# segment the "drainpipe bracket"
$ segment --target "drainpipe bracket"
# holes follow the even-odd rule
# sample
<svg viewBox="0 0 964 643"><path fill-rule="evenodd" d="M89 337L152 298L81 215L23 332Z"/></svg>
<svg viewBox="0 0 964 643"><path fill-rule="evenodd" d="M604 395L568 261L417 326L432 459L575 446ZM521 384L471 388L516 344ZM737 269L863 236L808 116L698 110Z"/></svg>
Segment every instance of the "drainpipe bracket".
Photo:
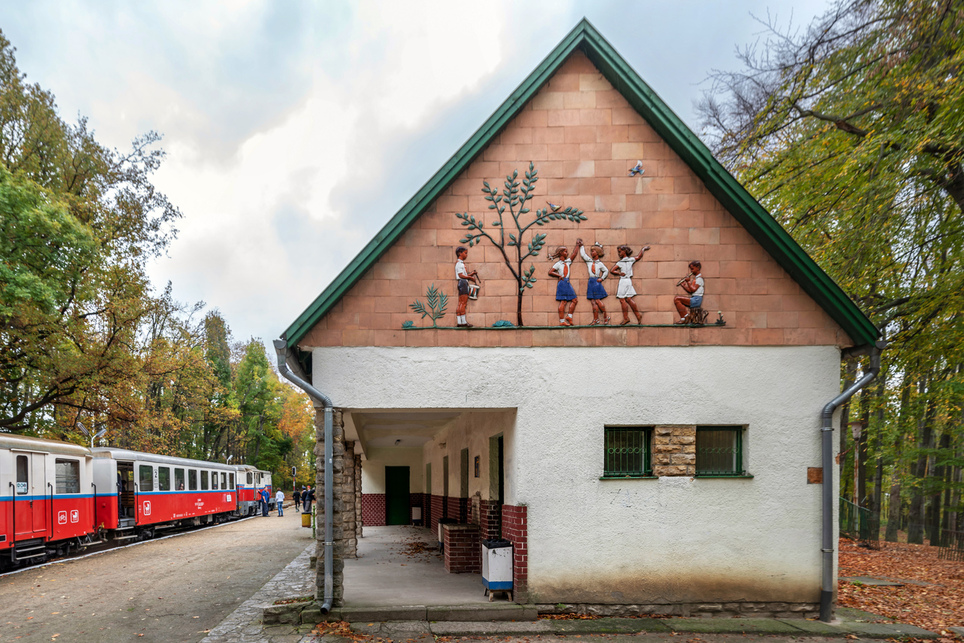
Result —
<svg viewBox="0 0 964 643"><path fill-rule="evenodd" d="M832 549L821 549L821 552L824 553L832 553L836 550Z"/></svg>

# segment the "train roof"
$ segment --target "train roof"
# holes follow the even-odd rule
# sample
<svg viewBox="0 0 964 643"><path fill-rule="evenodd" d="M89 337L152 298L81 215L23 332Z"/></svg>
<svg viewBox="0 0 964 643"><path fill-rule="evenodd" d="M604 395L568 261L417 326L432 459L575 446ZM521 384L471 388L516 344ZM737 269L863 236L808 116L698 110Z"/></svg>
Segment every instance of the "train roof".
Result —
<svg viewBox="0 0 964 643"><path fill-rule="evenodd" d="M8 433L0 433L0 449L6 449L41 452L79 457L91 457L91 452L87 447L71 443Z"/></svg>
<svg viewBox="0 0 964 643"><path fill-rule="evenodd" d="M127 460L186 466L187 467L200 467L235 472L236 466L222 463L190 459L135 451L112 447L98 447L93 449L93 457L98 458L105 458L117 460Z"/></svg>

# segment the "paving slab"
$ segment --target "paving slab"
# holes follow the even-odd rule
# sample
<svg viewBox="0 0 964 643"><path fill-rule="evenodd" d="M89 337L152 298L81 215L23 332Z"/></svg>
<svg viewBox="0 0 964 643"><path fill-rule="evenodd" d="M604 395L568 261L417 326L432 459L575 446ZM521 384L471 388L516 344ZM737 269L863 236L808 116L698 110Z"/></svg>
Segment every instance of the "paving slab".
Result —
<svg viewBox="0 0 964 643"><path fill-rule="evenodd" d="M677 618L661 619L668 627L677 632L700 633L743 633L766 634L798 634L802 631L780 620L757 618Z"/></svg>
<svg viewBox="0 0 964 643"><path fill-rule="evenodd" d="M436 636L457 636L468 637L491 636L521 636L548 635L553 633L550 622L546 620L541 621L519 622L512 621L494 622L460 622L452 621L431 623L429 626L432 633Z"/></svg>
<svg viewBox="0 0 964 643"><path fill-rule="evenodd" d="M893 620L879 615L853 608L839 607L835 611L835 615L840 621L877 622L893 622Z"/></svg>
<svg viewBox="0 0 964 643"><path fill-rule="evenodd" d="M887 579L863 576L858 576L854 577L840 577L838 580L857 584L872 586L903 586L904 582L895 581Z"/></svg>
<svg viewBox="0 0 964 643"><path fill-rule="evenodd" d="M908 637L919 638L939 638L938 634L909 624L889 623L842 622L840 627L850 633L869 638L904 638Z"/></svg>
<svg viewBox="0 0 964 643"><path fill-rule="evenodd" d="M814 635L836 637L846 635L841 630L840 626L815 620L801 619L777 619L782 622L803 632Z"/></svg>
<svg viewBox="0 0 964 643"><path fill-rule="evenodd" d="M431 621L533 621L538 619L538 613L534 606L512 604L492 605L456 605L426 606L426 620Z"/></svg>
<svg viewBox="0 0 964 643"><path fill-rule="evenodd" d="M558 634L611 634L649 632L671 632L671 628L665 623L666 619L636 618L614 618L584 619L576 619L548 620L552 625L552 630Z"/></svg>

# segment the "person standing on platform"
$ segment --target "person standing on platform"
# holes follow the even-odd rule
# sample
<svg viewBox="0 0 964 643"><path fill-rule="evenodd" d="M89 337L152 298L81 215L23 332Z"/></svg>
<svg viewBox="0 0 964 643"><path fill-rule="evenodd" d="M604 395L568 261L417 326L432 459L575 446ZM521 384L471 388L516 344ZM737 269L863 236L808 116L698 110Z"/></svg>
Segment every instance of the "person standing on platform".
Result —
<svg viewBox="0 0 964 643"><path fill-rule="evenodd" d="M283 517L283 505L285 498L285 494L280 488L276 493L275 497L277 509L277 513L278 517Z"/></svg>
<svg viewBox="0 0 964 643"><path fill-rule="evenodd" d="M262 517L267 517L269 509L269 495L266 488L262 488L260 494L262 509Z"/></svg>
<svg viewBox="0 0 964 643"><path fill-rule="evenodd" d="M293 497L294 505L296 512L300 513L301 509L301 494L296 488L293 493Z"/></svg>

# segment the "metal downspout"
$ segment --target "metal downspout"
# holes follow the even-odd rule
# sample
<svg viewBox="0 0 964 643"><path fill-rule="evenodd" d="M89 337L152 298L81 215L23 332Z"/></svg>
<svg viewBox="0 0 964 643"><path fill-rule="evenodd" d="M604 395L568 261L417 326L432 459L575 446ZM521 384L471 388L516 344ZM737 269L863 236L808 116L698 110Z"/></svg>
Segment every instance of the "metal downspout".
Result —
<svg viewBox="0 0 964 643"><path fill-rule="evenodd" d="M880 351L886 346L886 342L878 342L870 351L870 365L860 379L828 403L824 408L821 415L822 421L821 435L822 439L822 467L823 471L822 498L822 579L820 602L820 620L829 623L832 619L832 600L834 588L833 555L835 551L834 534L834 498L833 475L834 468L833 445L833 415L837 408L848 400L857 392L868 385L878 375L880 368Z"/></svg>
<svg viewBox="0 0 964 643"><path fill-rule="evenodd" d="M287 342L281 338L273 341L277 356L278 369L281 375L306 392L312 400L322 405L324 410L325 472L324 488L325 498L324 527L324 599L320 608L323 614L329 614L333 601L333 519L332 515L333 499L333 404L331 399L307 382L293 373L287 365Z"/></svg>

